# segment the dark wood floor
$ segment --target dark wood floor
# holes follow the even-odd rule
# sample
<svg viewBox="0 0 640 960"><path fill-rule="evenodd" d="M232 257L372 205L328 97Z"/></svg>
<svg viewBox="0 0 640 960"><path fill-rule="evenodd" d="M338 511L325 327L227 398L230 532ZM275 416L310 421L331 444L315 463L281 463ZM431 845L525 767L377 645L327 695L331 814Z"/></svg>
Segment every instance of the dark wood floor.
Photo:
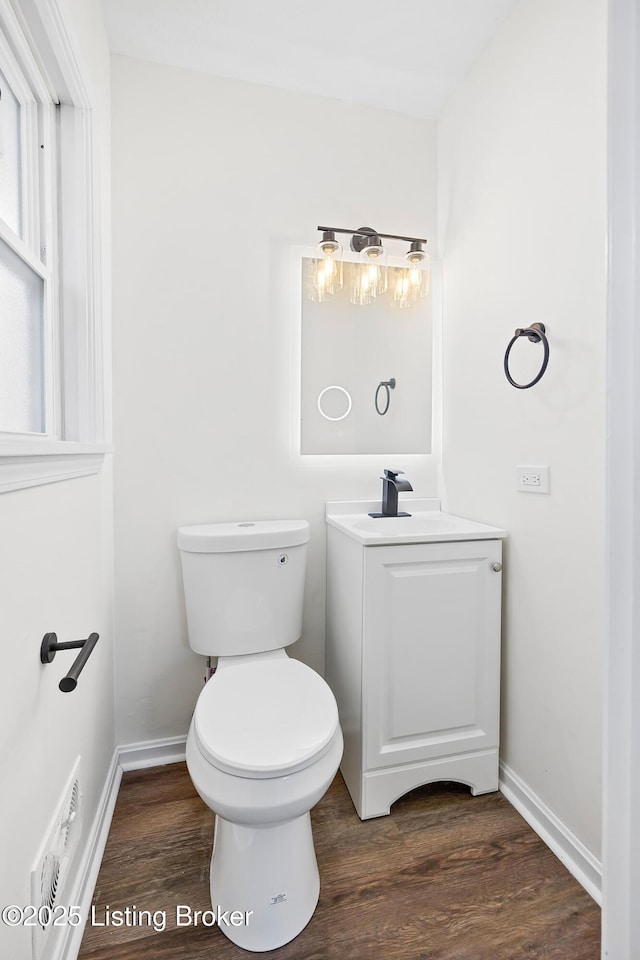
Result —
<svg viewBox="0 0 640 960"><path fill-rule="evenodd" d="M289 960L525 960L599 960L600 912L597 906L500 793L472 798L467 789L455 784L437 784L415 790L394 804L390 817L361 822L356 814L339 773L328 793L311 813L321 880L320 904L307 928L290 944L261 956ZM158 911L159 927L166 912L166 930L155 932L152 925L130 923L119 927L87 924L78 960L240 960L251 955L231 943L218 929L199 926L175 927L176 904L209 910L208 877L214 817L194 792L184 763L125 774L94 896L95 921L104 922L106 909Z"/></svg>

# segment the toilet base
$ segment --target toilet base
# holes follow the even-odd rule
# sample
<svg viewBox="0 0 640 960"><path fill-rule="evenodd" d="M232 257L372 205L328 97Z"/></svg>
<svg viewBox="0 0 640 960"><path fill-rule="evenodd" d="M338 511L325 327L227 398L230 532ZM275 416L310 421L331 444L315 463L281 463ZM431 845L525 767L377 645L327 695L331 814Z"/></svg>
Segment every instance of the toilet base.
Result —
<svg viewBox="0 0 640 960"><path fill-rule="evenodd" d="M216 815L214 843L211 865L210 882L212 906L218 913L220 930L233 942L244 949L257 952L272 950L287 943L298 935L312 917L319 897L319 876L312 835L310 817L308 812L292 820L260 826L250 826L232 823Z"/></svg>

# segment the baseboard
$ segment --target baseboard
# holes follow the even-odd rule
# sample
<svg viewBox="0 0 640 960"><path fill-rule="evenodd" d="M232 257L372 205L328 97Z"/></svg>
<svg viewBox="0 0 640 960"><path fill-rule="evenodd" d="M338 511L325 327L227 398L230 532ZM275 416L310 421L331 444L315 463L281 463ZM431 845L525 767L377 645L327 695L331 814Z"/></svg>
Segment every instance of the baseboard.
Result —
<svg viewBox="0 0 640 960"><path fill-rule="evenodd" d="M123 771L127 771L184 761L186 749L186 736L176 737L146 741L123 745L117 748L119 764Z"/></svg>
<svg viewBox="0 0 640 960"><path fill-rule="evenodd" d="M602 864L569 829L517 775L505 763L500 763L500 791L521 815L596 902L598 906L602 904Z"/></svg>
<svg viewBox="0 0 640 960"><path fill-rule="evenodd" d="M65 932L50 960L75 960L78 955L87 918L89 914L92 899L112 819L122 775L122 770L118 763L118 753L116 749L113 755L95 816L88 835L74 888L65 899L66 903L80 906L80 912L84 922L78 926L65 926Z"/></svg>

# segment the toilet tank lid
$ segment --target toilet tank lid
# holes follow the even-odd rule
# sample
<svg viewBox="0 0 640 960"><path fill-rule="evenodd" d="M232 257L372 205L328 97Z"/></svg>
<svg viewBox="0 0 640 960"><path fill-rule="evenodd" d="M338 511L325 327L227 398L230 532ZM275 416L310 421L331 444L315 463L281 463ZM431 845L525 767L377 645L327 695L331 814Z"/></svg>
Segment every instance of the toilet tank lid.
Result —
<svg viewBox="0 0 640 960"><path fill-rule="evenodd" d="M216 553L250 551L293 546L308 542L310 537L308 520L260 520L189 525L178 528L177 540L179 549L186 552L201 553Z"/></svg>

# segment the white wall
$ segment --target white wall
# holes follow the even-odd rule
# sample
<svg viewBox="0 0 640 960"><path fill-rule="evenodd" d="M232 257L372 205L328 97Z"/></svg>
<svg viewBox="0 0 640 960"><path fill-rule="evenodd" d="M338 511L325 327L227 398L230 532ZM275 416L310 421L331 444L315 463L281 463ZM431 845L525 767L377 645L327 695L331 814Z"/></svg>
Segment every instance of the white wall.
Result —
<svg viewBox="0 0 640 960"><path fill-rule="evenodd" d="M604 610L604 486L606 39L606 0L522 0L442 114L438 125L439 235L444 267L444 464L450 510L506 528L502 758L597 857L600 849L602 685ZM535 321L546 323L552 356L544 380L528 391L509 387L502 370L504 350L515 329ZM515 468L519 464L551 465L551 495L539 496L515 492ZM541 349L521 341L517 349L538 359Z"/></svg>
<svg viewBox="0 0 640 960"><path fill-rule="evenodd" d="M305 517L312 525L303 638L290 652L322 671L324 663L324 501L379 496L383 466L405 467L418 495L436 494L435 457L390 464L385 459L299 462L290 458L288 429L291 416L289 246L316 243L318 223L356 227L370 224L386 232L435 237L435 125L391 113L207 76L116 56L113 60L114 369L114 436L116 447L117 739L121 743L185 734L201 682L202 661L188 649L175 533L179 524L229 519Z"/></svg>
<svg viewBox="0 0 640 960"><path fill-rule="evenodd" d="M100 474L0 495L0 528L3 534L0 555L0 605L2 612L3 687L1 699L0 748L3 787L1 801L3 850L0 859L0 898L2 905L31 903L30 870L78 754L81 758L83 830L62 901L66 905L73 890L114 749L112 623L112 488L111 465L109 456ZM99 3L65 0L60 4L65 25L78 42L97 104L95 113L105 187L103 208L105 237L108 241L109 60ZM73 693L60 693L58 683L72 664L75 653L59 653L51 665L40 665L39 654L43 634L53 630L61 641L85 637L94 630L101 638ZM23 927L12 928L0 924L0 954L17 960L31 958L31 929ZM105 259L103 285L108 290L108 265Z"/></svg>

